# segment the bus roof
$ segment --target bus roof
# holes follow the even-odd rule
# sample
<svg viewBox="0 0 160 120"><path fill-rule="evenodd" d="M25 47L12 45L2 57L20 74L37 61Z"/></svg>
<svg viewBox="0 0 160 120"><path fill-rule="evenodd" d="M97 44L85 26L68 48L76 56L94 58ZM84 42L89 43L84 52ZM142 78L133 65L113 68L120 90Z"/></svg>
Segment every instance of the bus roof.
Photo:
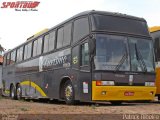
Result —
<svg viewBox="0 0 160 120"><path fill-rule="evenodd" d="M149 30L152 34L152 32L160 31L160 26L153 26L155 27L150 27Z"/></svg>
<svg viewBox="0 0 160 120"><path fill-rule="evenodd" d="M59 24L55 25L56 26L49 28L51 29L47 29L41 30L44 32L41 32L41 31L30 37L23 43L10 50L7 51L6 53L7 53L13 50L18 47L19 47L24 44L32 40L33 40L38 37L52 30L58 28L56 27L60 27L66 23L74 19L79 17L88 15L93 14L101 14L111 16L124 17L122 18L132 19L145 22L147 21L143 18L133 16L120 13L114 12L101 11L93 10L88 10L90 11L85 11L73 16L70 18L64 21Z"/></svg>

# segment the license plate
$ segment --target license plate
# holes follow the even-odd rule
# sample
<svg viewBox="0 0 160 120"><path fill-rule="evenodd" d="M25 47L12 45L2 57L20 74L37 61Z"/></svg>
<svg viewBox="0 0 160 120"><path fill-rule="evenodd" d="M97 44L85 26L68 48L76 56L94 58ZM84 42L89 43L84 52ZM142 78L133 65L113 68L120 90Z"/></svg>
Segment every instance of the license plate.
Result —
<svg viewBox="0 0 160 120"><path fill-rule="evenodd" d="M124 91L124 96L134 96L134 92L126 91L125 93Z"/></svg>

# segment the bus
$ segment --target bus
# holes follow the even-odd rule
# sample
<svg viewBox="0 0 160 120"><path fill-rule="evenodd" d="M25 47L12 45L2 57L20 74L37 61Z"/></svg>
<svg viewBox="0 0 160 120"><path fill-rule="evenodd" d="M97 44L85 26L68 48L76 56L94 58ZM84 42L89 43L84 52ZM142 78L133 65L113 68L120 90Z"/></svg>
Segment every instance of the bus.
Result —
<svg viewBox="0 0 160 120"><path fill-rule="evenodd" d="M160 26L154 26L156 27L151 27L149 28L151 35L153 39L154 47L155 54L155 58L156 72L156 85L157 89L156 92L156 96L158 96L158 100L160 100Z"/></svg>
<svg viewBox="0 0 160 120"><path fill-rule="evenodd" d="M155 72L153 48L153 43L149 33L146 21L142 18L132 16L118 13L91 10L80 13L59 24L40 35L29 40L4 54L3 75L3 87L4 95L9 96L13 99L29 98L34 99L45 98L51 100L57 99L65 101L68 104L74 104L77 102L97 102L108 101L114 104L120 104L124 101L147 100L153 100L156 92L155 81Z"/></svg>

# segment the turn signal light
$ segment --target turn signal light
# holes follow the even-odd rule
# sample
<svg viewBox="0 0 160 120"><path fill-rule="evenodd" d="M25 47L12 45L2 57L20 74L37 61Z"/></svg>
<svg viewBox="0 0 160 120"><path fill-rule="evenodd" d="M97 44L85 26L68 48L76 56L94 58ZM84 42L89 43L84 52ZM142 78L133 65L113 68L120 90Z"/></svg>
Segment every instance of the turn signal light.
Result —
<svg viewBox="0 0 160 120"><path fill-rule="evenodd" d="M114 86L115 85L114 81L96 81L96 86Z"/></svg>

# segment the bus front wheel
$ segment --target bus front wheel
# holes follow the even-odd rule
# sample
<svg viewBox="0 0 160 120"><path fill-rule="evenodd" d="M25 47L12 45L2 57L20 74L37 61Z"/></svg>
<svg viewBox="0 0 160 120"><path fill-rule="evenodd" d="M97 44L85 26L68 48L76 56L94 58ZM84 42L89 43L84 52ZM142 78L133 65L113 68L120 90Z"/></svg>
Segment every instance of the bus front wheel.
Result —
<svg viewBox="0 0 160 120"><path fill-rule="evenodd" d="M16 99L19 100L22 98L22 89L19 83L16 88Z"/></svg>
<svg viewBox="0 0 160 120"><path fill-rule="evenodd" d="M74 96L74 89L72 84L71 81L67 81L64 85L64 96L66 104L67 104L71 105L75 103Z"/></svg>
<svg viewBox="0 0 160 120"><path fill-rule="evenodd" d="M11 85L10 92L10 97L11 99L15 99L15 89L14 85Z"/></svg>

